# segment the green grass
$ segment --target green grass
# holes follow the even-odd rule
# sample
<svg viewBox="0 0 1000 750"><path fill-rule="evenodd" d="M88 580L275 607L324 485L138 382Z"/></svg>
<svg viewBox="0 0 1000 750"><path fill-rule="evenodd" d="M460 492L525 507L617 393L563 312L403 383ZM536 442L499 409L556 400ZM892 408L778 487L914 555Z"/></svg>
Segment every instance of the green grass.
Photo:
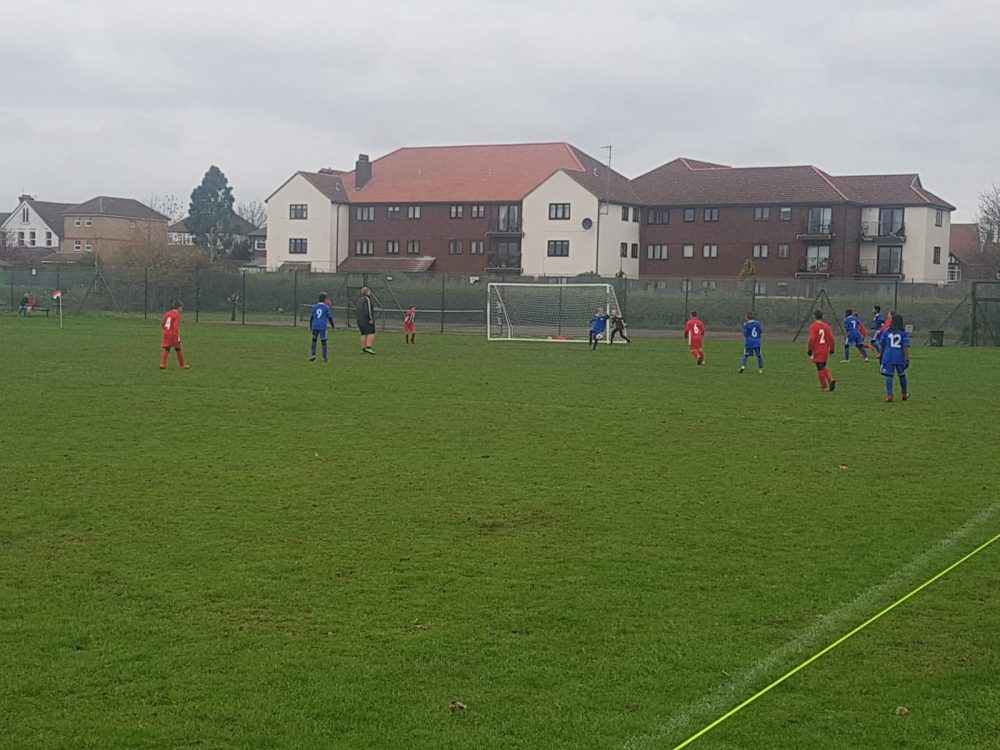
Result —
<svg viewBox="0 0 1000 750"><path fill-rule="evenodd" d="M308 335L303 329L184 323L184 343L194 369L158 371L158 323L109 319L25 320L0 318L4 378L0 530L0 746L19 748L670 748L1000 531L994 428L1000 418L997 349L913 349L912 401L886 405L875 364L834 365L838 392L822 393L801 345L765 343L767 370L736 375L740 343L708 339L706 367L696 368L679 340L647 340L592 352L583 345L487 343L482 338L420 334L415 347L404 347L401 334L378 336L376 357L362 357L352 332L335 332L331 364L307 363ZM1000 549L997 543L694 743L693 748L994 748L1000 689Z"/></svg>

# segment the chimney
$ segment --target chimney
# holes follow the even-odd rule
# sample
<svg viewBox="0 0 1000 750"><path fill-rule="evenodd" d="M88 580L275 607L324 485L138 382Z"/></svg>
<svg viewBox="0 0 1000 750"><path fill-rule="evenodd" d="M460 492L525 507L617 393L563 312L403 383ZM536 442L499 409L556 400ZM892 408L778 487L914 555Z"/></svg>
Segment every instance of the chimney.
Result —
<svg viewBox="0 0 1000 750"><path fill-rule="evenodd" d="M361 190L372 178L372 167L367 154L360 154L356 163L355 178L355 190Z"/></svg>
<svg viewBox="0 0 1000 750"><path fill-rule="evenodd" d="M35 197L27 194L23 194L18 197L18 201L21 202L28 200L33 200L36 198Z"/></svg>

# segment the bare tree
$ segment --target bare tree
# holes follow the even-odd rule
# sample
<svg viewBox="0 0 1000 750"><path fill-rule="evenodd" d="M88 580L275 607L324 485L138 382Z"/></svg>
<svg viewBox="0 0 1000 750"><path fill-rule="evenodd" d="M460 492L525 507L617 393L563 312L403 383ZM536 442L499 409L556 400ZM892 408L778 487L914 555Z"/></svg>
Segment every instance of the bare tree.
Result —
<svg viewBox="0 0 1000 750"><path fill-rule="evenodd" d="M175 196L171 194L151 194L146 204L151 208L167 217L171 223L178 221L185 216L186 212L184 204Z"/></svg>
<svg viewBox="0 0 1000 750"><path fill-rule="evenodd" d="M979 230L981 247L1000 245L1000 187L992 185L990 189L980 193L976 221Z"/></svg>
<svg viewBox="0 0 1000 750"><path fill-rule="evenodd" d="M253 200L238 203L234 212L256 228L263 226L267 220L267 209L265 204L259 201Z"/></svg>

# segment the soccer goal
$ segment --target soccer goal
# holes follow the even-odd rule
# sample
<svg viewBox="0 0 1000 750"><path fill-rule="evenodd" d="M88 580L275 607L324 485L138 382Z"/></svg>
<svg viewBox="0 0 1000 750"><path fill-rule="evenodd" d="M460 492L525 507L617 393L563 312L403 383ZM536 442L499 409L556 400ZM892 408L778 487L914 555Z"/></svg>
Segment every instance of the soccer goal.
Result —
<svg viewBox="0 0 1000 750"><path fill-rule="evenodd" d="M489 340L558 341L588 341L591 320L598 308L603 308L606 314L621 310L612 284L546 284L490 283L488 287L487 334ZM604 342L610 343L610 324L604 336Z"/></svg>

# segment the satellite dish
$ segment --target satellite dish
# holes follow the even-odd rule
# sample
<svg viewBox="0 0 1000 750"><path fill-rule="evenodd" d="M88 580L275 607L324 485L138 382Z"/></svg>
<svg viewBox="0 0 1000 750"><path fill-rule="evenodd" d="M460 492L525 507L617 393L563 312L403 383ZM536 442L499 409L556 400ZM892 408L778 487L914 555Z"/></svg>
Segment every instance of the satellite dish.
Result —
<svg viewBox="0 0 1000 750"><path fill-rule="evenodd" d="M585 230L589 230L593 225L593 221L589 218L584 218L582 221L582 228Z"/></svg>

